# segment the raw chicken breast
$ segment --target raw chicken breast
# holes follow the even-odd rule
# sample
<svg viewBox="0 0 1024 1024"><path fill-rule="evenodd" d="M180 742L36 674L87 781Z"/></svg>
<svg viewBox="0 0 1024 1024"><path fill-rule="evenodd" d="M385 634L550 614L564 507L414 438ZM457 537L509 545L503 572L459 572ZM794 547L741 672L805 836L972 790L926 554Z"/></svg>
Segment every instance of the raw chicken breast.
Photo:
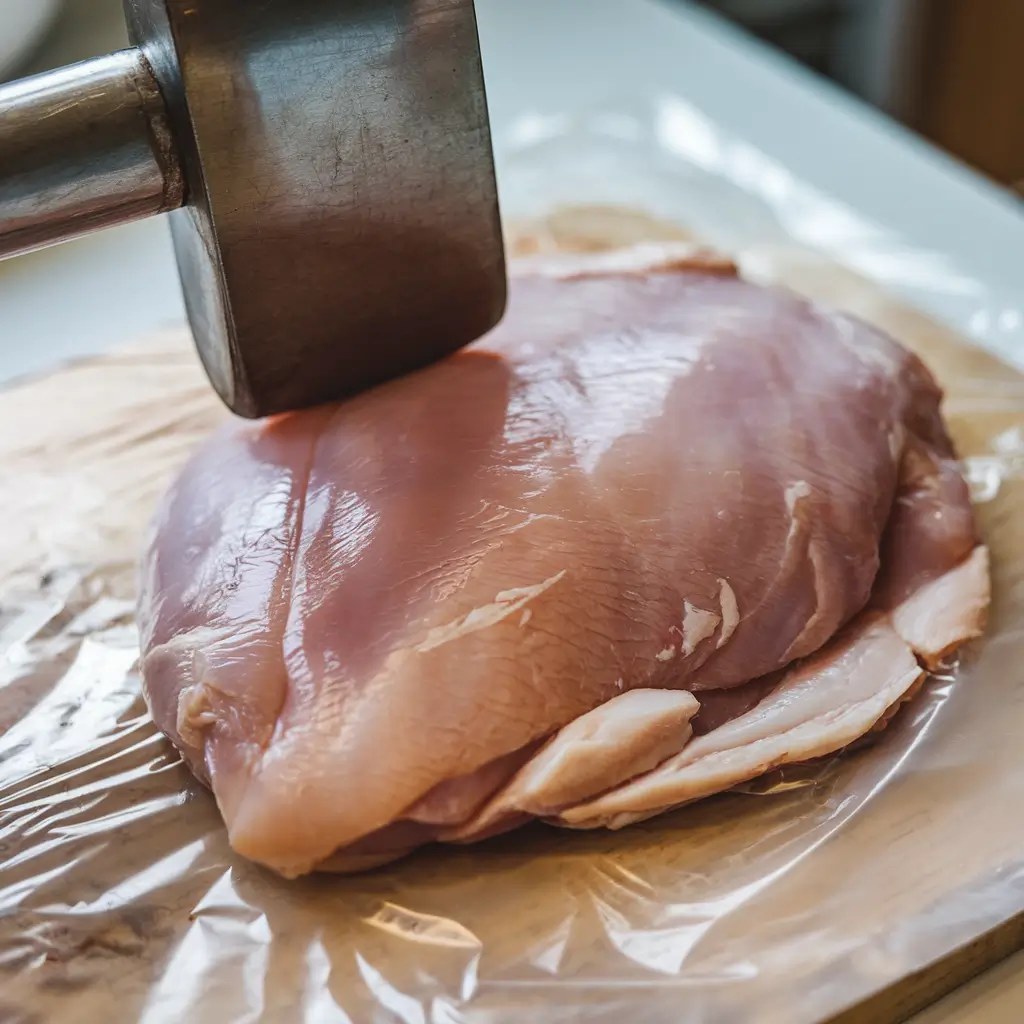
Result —
<svg viewBox="0 0 1024 1024"><path fill-rule="evenodd" d="M145 690L155 719L215 794L237 851L290 877L316 869L357 870L395 858L428 841L473 841L538 817L575 828L625 823L730 787L778 764L832 753L883 723L923 679L915 653L930 665L982 630L988 599L987 556L978 543L966 488L939 413L940 391L920 360L867 326L788 294L747 284L721 258L662 247L523 263L514 275L507 320L474 349L345 404L257 423L232 422L198 451L162 504L143 563L140 604Z"/></svg>

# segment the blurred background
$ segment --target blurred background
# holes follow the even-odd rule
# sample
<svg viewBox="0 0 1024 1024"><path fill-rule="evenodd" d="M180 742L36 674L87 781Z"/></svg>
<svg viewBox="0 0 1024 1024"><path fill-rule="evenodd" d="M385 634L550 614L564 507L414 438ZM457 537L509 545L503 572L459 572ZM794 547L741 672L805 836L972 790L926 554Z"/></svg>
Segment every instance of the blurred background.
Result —
<svg viewBox="0 0 1024 1024"><path fill-rule="evenodd" d="M1024 0L700 0L706 5L912 128L999 183L1024 196ZM0 78L43 69L106 51L122 41L121 0L0 0ZM690 0L663 0L681 4Z"/></svg>
<svg viewBox="0 0 1024 1024"><path fill-rule="evenodd" d="M1024 195L1024 0L707 0L706 6L712 7L868 101L997 181Z"/></svg>

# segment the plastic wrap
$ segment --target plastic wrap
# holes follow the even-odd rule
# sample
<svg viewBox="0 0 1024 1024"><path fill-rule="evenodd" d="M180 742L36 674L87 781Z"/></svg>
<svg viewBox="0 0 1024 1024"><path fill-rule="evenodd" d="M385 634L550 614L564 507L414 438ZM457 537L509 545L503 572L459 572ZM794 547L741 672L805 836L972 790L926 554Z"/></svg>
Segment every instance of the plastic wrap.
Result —
<svg viewBox="0 0 1024 1024"><path fill-rule="evenodd" d="M599 1021L814 1022L832 1018L1024 911L1024 760L1019 756L1024 710L1024 377L961 337L1024 359L1019 308L963 275L940 253L918 253L721 132L677 99L656 105L575 118L524 118L499 154L512 249L591 248L654 236L692 235L737 254L747 277L782 283L873 320L922 353L948 388L947 414L966 462L993 559L996 593L990 633L948 674L935 678L874 746L815 766L786 769L733 793L619 833L566 833L537 826L470 849L434 848L372 875L286 882L232 855L213 802L150 723L140 696L132 611L132 564L149 509L186 454L222 416L182 337L172 335L121 356L80 364L0 395L0 492L6 512L0 559L0 1021L383 1022ZM946 317L943 327L904 303L907 298Z"/></svg>

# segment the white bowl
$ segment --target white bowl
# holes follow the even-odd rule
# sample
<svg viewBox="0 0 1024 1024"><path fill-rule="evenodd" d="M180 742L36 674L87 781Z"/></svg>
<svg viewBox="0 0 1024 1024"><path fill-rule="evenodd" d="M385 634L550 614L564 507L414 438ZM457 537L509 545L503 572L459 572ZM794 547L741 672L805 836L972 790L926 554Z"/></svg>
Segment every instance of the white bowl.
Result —
<svg viewBox="0 0 1024 1024"><path fill-rule="evenodd" d="M61 5L61 0L0 0L0 80L13 72L20 61L29 55L51 25Z"/></svg>

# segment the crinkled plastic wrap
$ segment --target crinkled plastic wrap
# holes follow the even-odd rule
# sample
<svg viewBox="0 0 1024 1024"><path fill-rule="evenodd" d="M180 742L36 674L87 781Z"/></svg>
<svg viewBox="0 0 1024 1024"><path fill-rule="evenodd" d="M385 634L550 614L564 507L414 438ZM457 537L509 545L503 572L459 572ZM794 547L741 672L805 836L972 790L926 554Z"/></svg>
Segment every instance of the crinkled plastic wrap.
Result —
<svg viewBox="0 0 1024 1024"><path fill-rule="evenodd" d="M232 855L214 804L150 723L140 693L132 612L132 564L151 505L188 452L222 416L182 336L169 336L124 355L74 366L0 395L0 491L5 512L0 555L0 1021L404 1023L591 1021L814 1022L832 1018L1021 913L1024 903L1024 377L891 295L936 309L1003 357L1024 357L1018 310L961 275L940 253L922 254L800 182L675 99L578 118L524 119L501 149L502 184L513 249L591 248L654 236L695 236L737 253L747 276L780 282L876 321L923 354L948 388L947 414L967 464L994 564L995 600L990 634L921 694L872 747L821 764L778 773L736 792L618 833L568 833L537 826L470 849L433 848L376 874L286 882ZM919 997L911 991L886 1010L875 1004L863 1020L893 1020Z"/></svg>

